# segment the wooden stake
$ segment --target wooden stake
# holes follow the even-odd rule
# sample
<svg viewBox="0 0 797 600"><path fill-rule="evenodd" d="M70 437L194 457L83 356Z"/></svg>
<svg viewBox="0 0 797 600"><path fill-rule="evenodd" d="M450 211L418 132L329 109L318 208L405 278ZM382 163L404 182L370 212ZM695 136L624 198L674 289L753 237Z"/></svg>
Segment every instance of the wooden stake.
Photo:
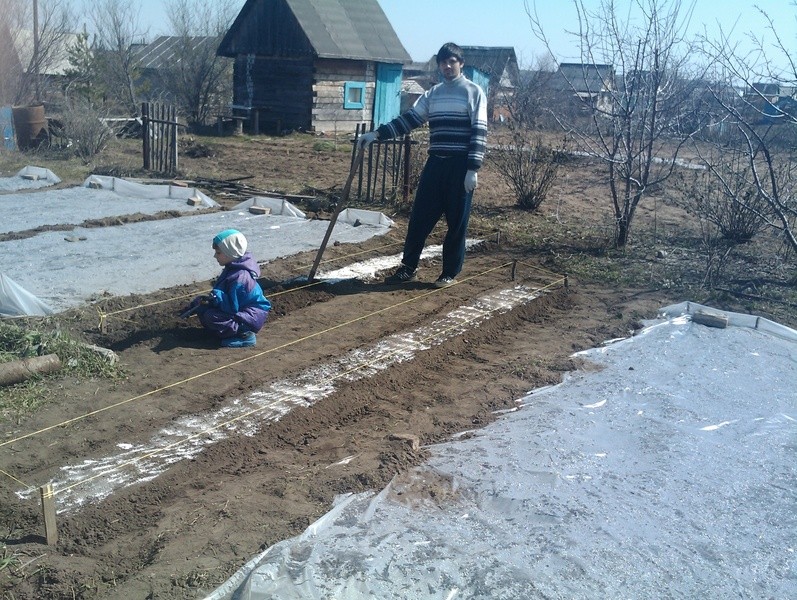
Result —
<svg viewBox="0 0 797 600"><path fill-rule="evenodd" d="M58 535L56 523L56 515L55 502L52 484L48 483L40 488L40 492L42 504L42 511L44 519L46 544L50 545L55 545L58 540Z"/></svg>

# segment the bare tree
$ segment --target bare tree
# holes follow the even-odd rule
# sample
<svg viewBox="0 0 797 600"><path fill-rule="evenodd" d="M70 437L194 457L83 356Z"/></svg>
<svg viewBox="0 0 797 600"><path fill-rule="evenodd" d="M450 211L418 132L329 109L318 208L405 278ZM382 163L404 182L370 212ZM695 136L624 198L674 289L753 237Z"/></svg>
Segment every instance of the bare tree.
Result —
<svg viewBox="0 0 797 600"><path fill-rule="evenodd" d="M537 60L533 68L521 71L518 85L503 94L502 103L509 117L495 133L502 141L495 145L487 157L513 192L520 208L533 211L538 209L547 196L557 177L564 144L555 150L544 144L538 129L542 128L545 117L550 79L553 75L552 64L547 57Z"/></svg>
<svg viewBox="0 0 797 600"><path fill-rule="evenodd" d="M74 26L69 0L0 0L0 66L2 70L2 81L0 88L4 101L16 104L42 101L49 90L48 85L52 75L61 75L61 70L66 67L66 53Z"/></svg>
<svg viewBox="0 0 797 600"><path fill-rule="evenodd" d="M579 45L581 62L567 72L560 66L558 83L581 108L588 120L576 120L564 110L555 115L561 126L579 142L583 151L604 162L607 170L615 221L614 245L621 248L628 242L636 209L649 190L661 184L672 175L681 149L694 131L685 131L683 113L690 108L690 99L702 78L702 71L691 66L692 46L685 33L691 14L691 6L684 12L680 0L634 0L620 4L614 0L602 0L595 11L588 9L584 0L572 0L577 13L578 29L572 33ZM541 22L526 4L534 34L543 41L553 56Z"/></svg>
<svg viewBox="0 0 797 600"><path fill-rule="evenodd" d="M762 199L766 205L763 209L746 195L735 194L735 201L764 220L768 226L782 233L785 241L793 252L797 252L797 103L793 90L797 84L797 64L779 34L772 18L763 11L759 11L770 34L768 42L751 35L752 50L744 51L723 33L717 41L706 40L709 51L724 69L725 78L720 80L711 88L716 101L725 113L727 134L718 151L701 154L704 160L723 188L732 193L737 180L758 191L755 200ZM742 88L742 94L729 95L721 93L731 87ZM797 9L797 1L790 4ZM745 160L739 161L740 154Z"/></svg>
<svg viewBox="0 0 797 600"><path fill-rule="evenodd" d="M134 1L124 0L97 0L91 16L95 32L92 48L95 62L94 68L97 75L97 85L101 87L105 99L112 105L134 115L139 113L139 101L136 84L139 73L139 63L136 44L141 42L148 33L140 24L140 4Z"/></svg>
<svg viewBox="0 0 797 600"><path fill-rule="evenodd" d="M190 125L203 124L211 114L230 102L232 85L232 65L230 60L216 55L216 51L223 36L227 31L236 13L233 0L169 0L167 4L173 33L181 39L175 48L171 66L165 70L164 86L177 101Z"/></svg>
<svg viewBox="0 0 797 600"><path fill-rule="evenodd" d="M502 104L507 108L510 120L521 129L531 129L542 128L547 124L548 114L547 108L553 101L551 94L551 81L556 69L556 65L549 56L537 58L532 68L521 70L518 85L505 95Z"/></svg>
<svg viewBox="0 0 797 600"><path fill-rule="evenodd" d="M0 103L5 104L16 104L25 71L19 52L22 42L24 19L24 12L21 0L0 0L0 71L3 75L0 79Z"/></svg>

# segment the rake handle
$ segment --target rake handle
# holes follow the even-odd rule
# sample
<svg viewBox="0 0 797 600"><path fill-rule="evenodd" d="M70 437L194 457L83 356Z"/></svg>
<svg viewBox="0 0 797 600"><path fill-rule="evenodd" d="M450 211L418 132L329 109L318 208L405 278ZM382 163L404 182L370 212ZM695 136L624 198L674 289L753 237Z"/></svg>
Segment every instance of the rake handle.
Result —
<svg viewBox="0 0 797 600"><path fill-rule="evenodd" d="M316 272L337 220L339 214L348 200L353 180L363 159L364 152L364 148L359 148L353 162L339 202L332 216L324 237L308 276L310 282L314 279Z"/></svg>

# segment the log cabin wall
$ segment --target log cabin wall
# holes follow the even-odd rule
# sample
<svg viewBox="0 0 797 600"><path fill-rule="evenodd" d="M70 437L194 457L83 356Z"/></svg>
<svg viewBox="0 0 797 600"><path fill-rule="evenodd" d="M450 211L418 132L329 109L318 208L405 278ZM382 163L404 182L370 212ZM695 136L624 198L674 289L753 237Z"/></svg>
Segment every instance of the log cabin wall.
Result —
<svg viewBox="0 0 797 600"><path fill-rule="evenodd" d="M354 132L358 123L373 122L375 97L378 102L377 114L386 113L382 96L392 86L401 82L380 82L375 94L376 78L384 75L381 65L401 65L412 61L376 0L247 0L218 47L217 55L235 59L232 118L241 120L256 132L284 132L294 130L322 132Z"/></svg>
<svg viewBox="0 0 797 600"><path fill-rule="evenodd" d="M311 58L282 58L248 55L237 55L234 70L234 105L248 107L253 111L257 111L260 131L266 132L273 131L277 133L288 130L299 130L308 131L312 129L313 83L313 63Z"/></svg>
<svg viewBox="0 0 797 600"><path fill-rule="evenodd" d="M375 63L371 61L361 61L338 59L317 59L315 65L315 77L313 89L312 127L314 131L331 133L342 132L354 132L359 123L371 121L373 112L375 79ZM344 108L344 100L345 86L346 82L364 83L365 87L362 108Z"/></svg>

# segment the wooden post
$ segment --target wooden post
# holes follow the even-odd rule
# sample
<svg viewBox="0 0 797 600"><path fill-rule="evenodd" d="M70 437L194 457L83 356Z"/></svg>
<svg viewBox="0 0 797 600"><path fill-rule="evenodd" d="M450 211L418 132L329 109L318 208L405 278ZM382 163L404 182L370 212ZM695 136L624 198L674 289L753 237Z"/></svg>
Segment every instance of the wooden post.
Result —
<svg viewBox="0 0 797 600"><path fill-rule="evenodd" d="M402 188L403 202L405 206L408 201L410 192L410 180L411 158L410 151L411 153L411 139L410 135L405 135L404 140L404 158L403 186Z"/></svg>
<svg viewBox="0 0 797 600"><path fill-rule="evenodd" d="M365 133L365 123L357 123L354 142L352 150L351 164L353 166L356 159L357 147L357 143L360 136ZM362 198L363 174L362 165L360 167L358 176L357 193L358 200Z"/></svg>
<svg viewBox="0 0 797 600"><path fill-rule="evenodd" d="M149 130L150 126L149 109L149 104L144 102L141 109L142 114L143 136L143 170L150 170L150 141Z"/></svg>
<svg viewBox="0 0 797 600"><path fill-rule="evenodd" d="M55 502L52 484L48 483L40 488L40 492L42 504L42 511L44 520L46 544L50 545L55 545L58 540L58 535L56 523L56 515Z"/></svg>
<svg viewBox="0 0 797 600"><path fill-rule="evenodd" d="M366 189L366 193L365 202L368 203L371 201L372 188L373 166L373 150L375 145L378 152L379 144L378 140L368 146L368 161L366 181L367 188Z"/></svg>
<svg viewBox="0 0 797 600"><path fill-rule="evenodd" d="M164 149L166 141L164 140L166 129L164 123L166 114L165 111L165 106L162 104L158 104L157 120L161 122L158 124L157 165L157 172L165 172L165 164Z"/></svg>
<svg viewBox="0 0 797 600"><path fill-rule="evenodd" d="M517 260L514 260L512 264L511 271L511 281L515 281L516 275Z"/></svg>
<svg viewBox="0 0 797 600"><path fill-rule="evenodd" d="M388 151L391 149L395 149L395 144L391 141L390 143L385 145L382 160L382 177L381 196L381 200L384 201L386 193L387 178L388 156Z"/></svg>
<svg viewBox="0 0 797 600"><path fill-rule="evenodd" d="M171 107L171 114L170 119L172 122L170 126L172 131L172 167L171 172L172 174L176 173L179 167L178 158L178 126L176 108L173 104Z"/></svg>

